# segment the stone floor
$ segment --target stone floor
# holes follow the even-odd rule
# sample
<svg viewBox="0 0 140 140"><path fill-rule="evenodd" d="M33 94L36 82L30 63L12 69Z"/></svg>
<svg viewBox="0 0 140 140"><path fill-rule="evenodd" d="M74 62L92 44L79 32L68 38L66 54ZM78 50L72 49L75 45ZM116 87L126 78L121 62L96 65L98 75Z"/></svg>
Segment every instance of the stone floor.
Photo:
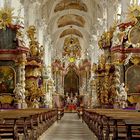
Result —
<svg viewBox="0 0 140 140"><path fill-rule="evenodd" d="M78 120L78 117L76 113L65 113L64 117L58 122L57 122L43 134L39 140L97 140L97 138L95 136L89 129L84 122L83 124L79 118Z"/></svg>

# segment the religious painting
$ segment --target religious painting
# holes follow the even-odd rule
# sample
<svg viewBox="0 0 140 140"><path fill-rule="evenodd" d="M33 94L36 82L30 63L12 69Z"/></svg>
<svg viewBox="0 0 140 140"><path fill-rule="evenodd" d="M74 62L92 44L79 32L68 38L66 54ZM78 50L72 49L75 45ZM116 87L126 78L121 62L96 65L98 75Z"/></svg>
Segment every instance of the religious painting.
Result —
<svg viewBox="0 0 140 140"><path fill-rule="evenodd" d="M140 93L140 66L136 65L132 66L129 68L128 69L126 72L126 83L128 88L128 92L131 93Z"/></svg>
<svg viewBox="0 0 140 140"><path fill-rule="evenodd" d="M132 42L130 43L135 44L140 43L140 38L138 37L140 34L140 29L137 25L133 27L130 31L128 35L129 42Z"/></svg>
<svg viewBox="0 0 140 140"><path fill-rule="evenodd" d="M13 93L13 91L15 87L15 71L13 70L14 69L8 66L0 66L0 93Z"/></svg>

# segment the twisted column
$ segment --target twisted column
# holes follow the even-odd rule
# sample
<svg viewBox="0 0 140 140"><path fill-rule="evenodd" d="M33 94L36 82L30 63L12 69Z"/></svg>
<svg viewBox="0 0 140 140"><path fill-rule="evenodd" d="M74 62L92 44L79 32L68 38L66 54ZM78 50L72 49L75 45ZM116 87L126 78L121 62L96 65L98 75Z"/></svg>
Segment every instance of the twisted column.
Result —
<svg viewBox="0 0 140 140"><path fill-rule="evenodd" d="M115 72L114 77L115 75L115 81L114 79L115 83L115 87L118 88L119 88L120 84L120 66L116 65L115 68Z"/></svg>
<svg viewBox="0 0 140 140"><path fill-rule="evenodd" d="M18 82L22 87L23 93L25 96L25 68L26 58L26 54L22 54L22 56L20 56L19 60L18 73L19 71L18 78ZM27 108L27 105L24 99L22 103L22 108Z"/></svg>
<svg viewBox="0 0 140 140"><path fill-rule="evenodd" d="M120 80L120 66L116 65L115 67L114 80L115 93L114 94L115 98L114 99L114 108L120 108L119 105L119 94Z"/></svg>

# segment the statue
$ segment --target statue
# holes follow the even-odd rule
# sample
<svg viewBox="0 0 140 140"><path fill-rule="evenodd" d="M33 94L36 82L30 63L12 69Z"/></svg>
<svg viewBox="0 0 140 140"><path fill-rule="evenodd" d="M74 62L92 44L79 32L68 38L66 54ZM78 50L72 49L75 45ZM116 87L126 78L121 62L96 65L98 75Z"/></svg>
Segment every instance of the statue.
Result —
<svg viewBox="0 0 140 140"><path fill-rule="evenodd" d="M127 93L126 88L124 83L122 83L119 88L119 98L118 96L119 100L121 109L122 108L126 108L127 106Z"/></svg>
<svg viewBox="0 0 140 140"><path fill-rule="evenodd" d="M77 106L78 100L76 96L75 96L73 100L73 104Z"/></svg>
<svg viewBox="0 0 140 140"><path fill-rule="evenodd" d="M39 49L40 51L39 52L39 56L41 60L43 60L45 52L45 49L43 45L41 45Z"/></svg>
<svg viewBox="0 0 140 140"><path fill-rule="evenodd" d="M39 103L37 99L34 99L33 104L33 108L39 108Z"/></svg>
<svg viewBox="0 0 140 140"><path fill-rule="evenodd" d="M67 98L67 104L71 104L71 100L69 96Z"/></svg>
<svg viewBox="0 0 140 140"><path fill-rule="evenodd" d="M17 100L18 104L18 108L27 108L27 105L25 101L25 97L24 90L23 86L19 83L17 83L13 92L15 95L15 99Z"/></svg>
<svg viewBox="0 0 140 140"><path fill-rule="evenodd" d="M36 32L36 30L35 26L30 26L27 31L27 34L30 40L29 44L31 57L37 57L39 54L39 44L35 36ZM42 50L42 47L41 48Z"/></svg>

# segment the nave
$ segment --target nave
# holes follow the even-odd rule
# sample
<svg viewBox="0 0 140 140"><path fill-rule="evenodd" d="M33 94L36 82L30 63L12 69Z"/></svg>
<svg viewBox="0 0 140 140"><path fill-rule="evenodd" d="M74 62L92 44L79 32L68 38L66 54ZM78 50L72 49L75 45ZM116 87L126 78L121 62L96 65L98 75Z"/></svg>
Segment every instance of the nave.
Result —
<svg viewBox="0 0 140 140"><path fill-rule="evenodd" d="M84 122L82 122L82 120L78 118L77 113L65 113L64 117L59 121L54 123L46 132L46 133L43 134L40 140L97 140L96 136L92 133Z"/></svg>
<svg viewBox="0 0 140 140"><path fill-rule="evenodd" d="M131 140L140 140L140 46L140 0L0 0L0 140L92 140L96 140L95 134L98 140ZM81 119L77 117L82 117L83 123Z"/></svg>

